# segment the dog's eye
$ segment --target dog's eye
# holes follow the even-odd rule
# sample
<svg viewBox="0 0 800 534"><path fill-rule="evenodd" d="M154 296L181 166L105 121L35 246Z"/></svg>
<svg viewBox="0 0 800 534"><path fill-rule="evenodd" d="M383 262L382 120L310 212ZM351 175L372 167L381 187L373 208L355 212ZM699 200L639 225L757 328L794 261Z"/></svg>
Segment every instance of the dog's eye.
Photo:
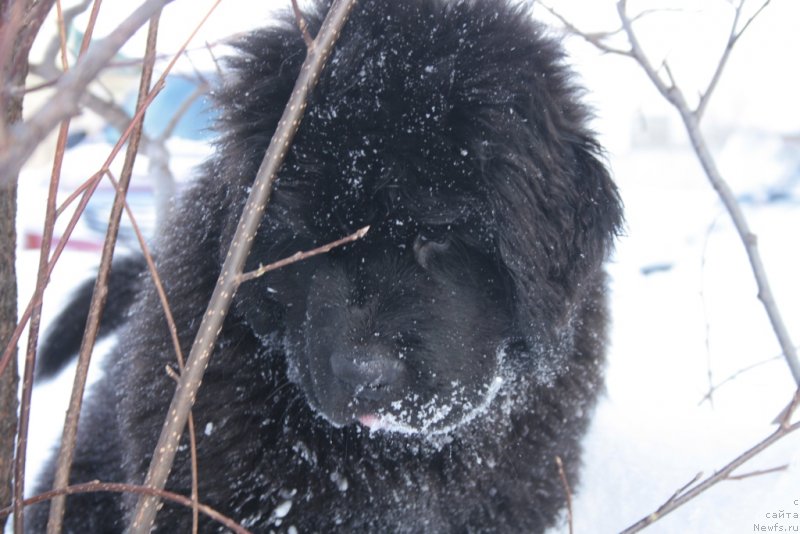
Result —
<svg viewBox="0 0 800 534"><path fill-rule="evenodd" d="M449 234L449 225L447 228L437 229L428 229L420 232L416 237L413 244L413 250L415 258L419 265L426 269L429 267L431 259L438 254L446 252L451 247L451 240Z"/></svg>

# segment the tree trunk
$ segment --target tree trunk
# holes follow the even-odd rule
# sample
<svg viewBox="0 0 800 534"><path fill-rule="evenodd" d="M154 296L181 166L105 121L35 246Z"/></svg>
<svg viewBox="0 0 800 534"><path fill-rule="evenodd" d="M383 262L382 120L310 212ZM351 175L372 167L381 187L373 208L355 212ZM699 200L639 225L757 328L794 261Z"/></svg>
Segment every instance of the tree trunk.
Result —
<svg viewBox="0 0 800 534"><path fill-rule="evenodd" d="M15 224L16 202L16 182L6 188L0 188L0 347L5 348L16 325L17 299L15 263L15 245L16 241ZM17 423L17 396L18 378L16 352L14 353L7 368L0 378L0 509L11 505L11 483L13 468L13 456ZM1 518L0 527L4 526L6 518Z"/></svg>
<svg viewBox="0 0 800 534"><path fill-rule="evenodd" d="M22 119L23 92L10 89L22 87L28 72L28 56L33 40L55 0L0 0L0 36L14 35L11 39L1 39L12 47L10 53L0 53L0 101L2 118L6 128ZM18 176L13 176L6 187L0 187L0 352L5 349L17 322L17 291L15 263L16 255L16 222L17 184ZM17 426L17 392L19 380L15 353L5 371L0 377L0 509L11 504L15 438ZM2 131L0 135L0 151L4 149L7 139ZM0 518L0 531L4 528L6 520Z"/></svg>

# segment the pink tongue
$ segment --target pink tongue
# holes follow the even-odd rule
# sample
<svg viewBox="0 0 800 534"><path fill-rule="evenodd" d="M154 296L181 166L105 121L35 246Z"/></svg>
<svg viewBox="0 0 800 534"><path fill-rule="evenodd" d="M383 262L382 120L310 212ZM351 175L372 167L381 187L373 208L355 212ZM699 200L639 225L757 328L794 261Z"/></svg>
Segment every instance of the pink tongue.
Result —
<svg viewBox="0 0 800 534"><path fill-rule="evenodd" d="M378 425L380 421L379 417L373 414L366 414L358 417L359 422L364 426L368 428L373 428Z"/></svg>

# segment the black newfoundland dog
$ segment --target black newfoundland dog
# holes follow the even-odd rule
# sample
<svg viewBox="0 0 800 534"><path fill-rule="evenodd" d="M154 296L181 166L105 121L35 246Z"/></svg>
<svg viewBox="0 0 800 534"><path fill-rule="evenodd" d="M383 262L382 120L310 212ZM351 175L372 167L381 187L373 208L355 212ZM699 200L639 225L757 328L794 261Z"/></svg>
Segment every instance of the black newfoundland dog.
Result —
<svg viewBox="0 0 800 534"><path fill-rule="evenodd" d="M588 114L559 47L521 6L500 0L363 0L354 10L312 96L298 134L280 174L249 260L251 268L333 241L369 223L371 229L364 239L243 284L223 329L195 405L200 500L256 532L540 532L556 522L566 500L554 458L562 458L570 482L576 485L582 439L601 386L607 316L603 266L621 221L620 201L587 123ZM223 116L215 152L174 212L168 233L160 237L157 256L184 348L188 351L214 285L255 173L305 57L305 46L292 15L242 40L216 97ZM82 418L72 483L94 480L142 483L175 386L164 366L176 366L168 330L152 284L133 259L111 284L134 290L111 302L111 314L125 315L116 351L106 361L104 379L93 389ZM120 532L136 499L97 493L67 498L67 532ZM157 532L189 532L192 511L166 502L157 517ZM166 489L189 496L192 480L185 438ZM30 532L42 532L48 510L43 504L28 516ZM328 3L323 2L306 15L312 30L319 27ZM203 517L202 532L222 529Z"/></svg>

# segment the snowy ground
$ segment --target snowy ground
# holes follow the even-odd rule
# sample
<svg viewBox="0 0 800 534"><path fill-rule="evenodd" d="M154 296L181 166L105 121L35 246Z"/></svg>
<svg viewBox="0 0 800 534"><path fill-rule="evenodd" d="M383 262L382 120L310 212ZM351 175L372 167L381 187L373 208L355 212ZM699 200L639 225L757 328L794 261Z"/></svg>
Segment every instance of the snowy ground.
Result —
<svg viewBox="0 0 800 534"><path fill-rule="evenodd" d="M574 515L576 532L616 532L653 511L699 472L710 474L772 431L770 422L788 401L794 389L784 361L776 359L745 373L714 392L713 403L700 403L709 388L709 368L715 385L738 370L780 354L761 307L743 250L716 197L705 183L695 160L687 149L637 151L611 159L626 204L627 231L610 266L613 326L608 369L608 393L599 406L586 446L584 478L577 490ZM724 482L697 500L652 526L650 532L753 532L756 525L776 526L770 514L784 512L800 513L800 434L791 436L741 469L745 472L788 464L787 470L744 480ZM800 224L800 196L778 203L747 203L744 208L756 234L779 303L795 340L800 336L800 286L796 275L800 262L796 232ZM39 464L58 436L71 380L66 372L59 380L36 389L30 455L32 466ZM58 300L96 261L94 253L70 252L54 276L47 314L58 307ZM18 266L23 297L31 292L37 252L20 250ZM800 519L776 520L788 532L800 530ZM745 181L738 186L743 192L763 190L766 185ZM734 173L740 162L732 161Z"/></svg>
<svg viewBox="0 0 800 534"><path fill-rule="evenodd" d="M775 430L770 423L792 396L793 383L762 308L742 245L692 153L684 146L631 150L612 138L610 161L626 206L627 227L610 266L613 320L607 377L607 393L599 405L587 442L582 482L575 488L574 519L577 533L615 533L652 512L700 472L707 476ZM773 290L795 344L800 342L800 243L796 234L800 224L800 156L795 143L794 168L779 157L774 136L737 136L715 151L723 172L743 199L745 212L756 234ZM655 533L689 533L800 532L800 453L800 431L772 447L741 469L741 473L787 465L786 470L743 480L724 482L646 530ZM774 40L774 49L792 50L776 37L794 34L795 17L783 16L763 28L768 37L760 40L753 34L752 60L743 65L748 83L764 82L765 86L734 93L721 112L786 122L797 128L796 115L784 111L787 95L796 100L794 85L770 78L775 62L764 60L764 47ZM72 379L68 371L57 380L35 389L27 487L59 435ZM609 101L626 113L608 112L599 129L628 136L629 116L646 90L606 71L610 64L591 59L585 70L602 112ZM98 262L96 253L68 252L53 276L46 303L45 320L57 310L61 299ZM41 189L23 176L20 193L20 227L38 224ZM21 309L32 292L38 251L18 251ZM701 402L711 387L740 370L769 359L714 391L713 402ZM782 202L765 202L776 187L789 195ZM739 95L748 106L731 105ZM775 5L774 9L792 7L792 2ZM751 98L751 94L770 95L766 98ZM777 30L791 25L791 32Z"/></svg>
<svg viewBox="0 0 800 534"><path fill-rule="evenodd" d="M774 430L770 423L792 395L793 384L783 359L776 359L744 374L715 391L712 403L700 403L709 389L709 368L715 385L737 371L780 353L759 301L743 249L731 225L688 150L637 152L613 161L626 206L628 235L620 240L615 260L611 266L613 327L608 372L608 394L600 405L586 445L585 469L574 512L577 532L616 532L653 511L699 472L709 475ZM753 532L756 525L775 526L767 515L782 511L800 514L800 435L793 435L740 470L746 472L790 464L786 471L745 480L725 482L648 529L653 532ZM793 202L744 206L752 228L757 234L774 292L796 343L800 321L797 242L800 208L796 195ZM786 531L800 531L800 520L779 521ZM763 175L761 185L742 179L741 191L765 187Z"/></svg>

